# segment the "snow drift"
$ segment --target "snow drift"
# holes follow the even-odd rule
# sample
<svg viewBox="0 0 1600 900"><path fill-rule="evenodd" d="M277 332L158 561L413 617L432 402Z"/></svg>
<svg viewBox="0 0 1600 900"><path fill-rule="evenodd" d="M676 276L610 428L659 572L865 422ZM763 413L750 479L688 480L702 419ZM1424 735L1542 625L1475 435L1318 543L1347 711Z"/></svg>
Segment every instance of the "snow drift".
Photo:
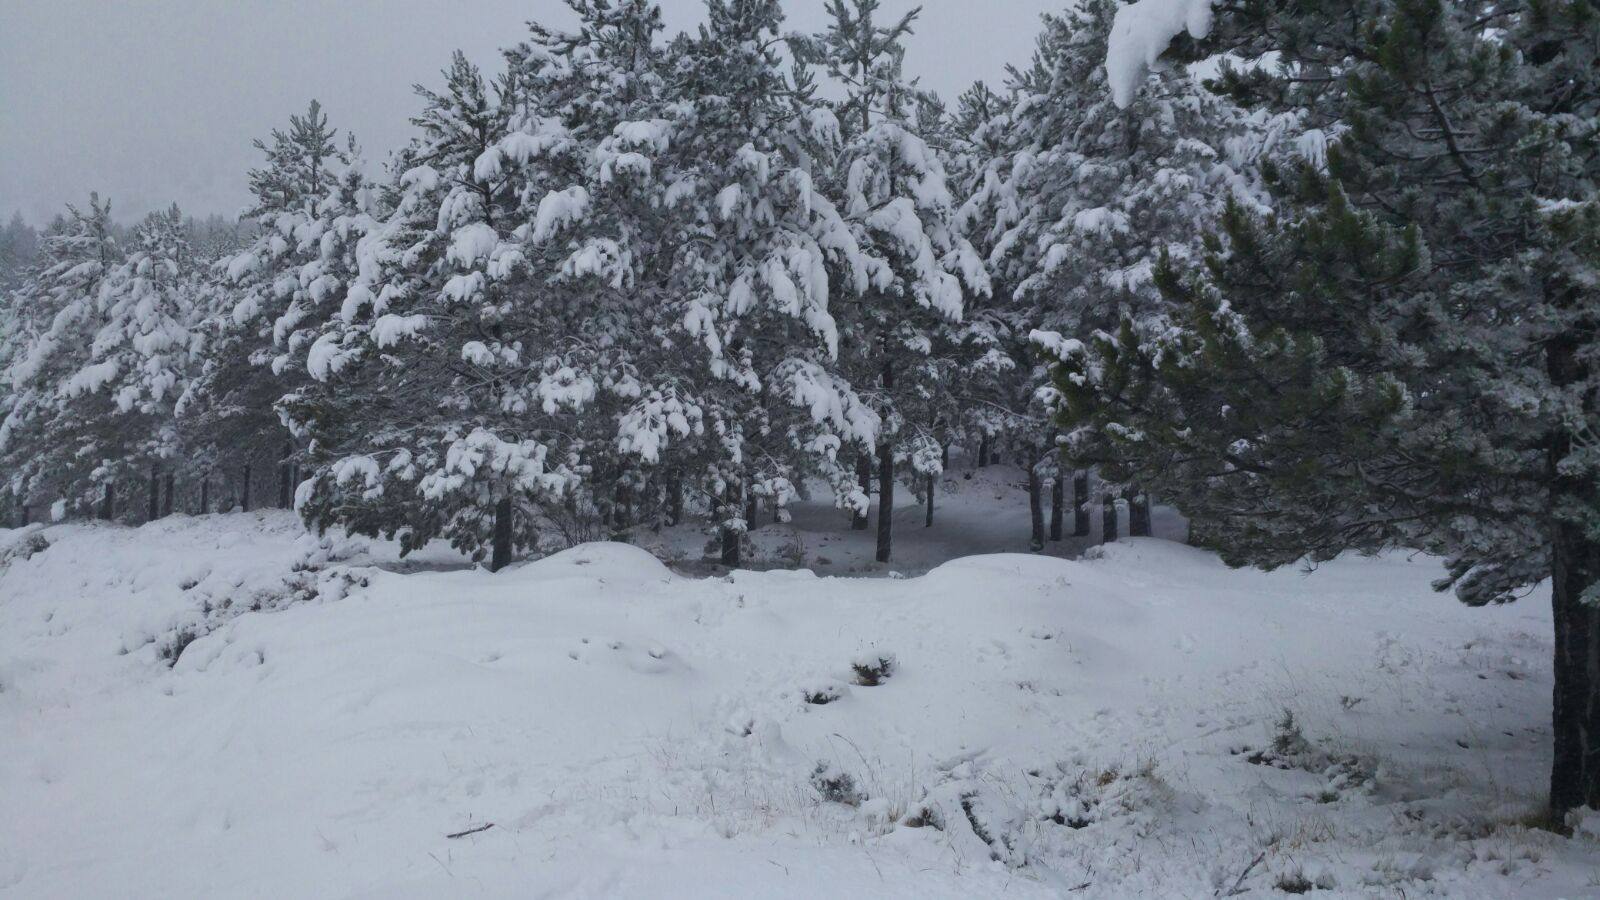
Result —
<svg viewBox="0 0 1600 900"><path fill-rule="evenodd" d="M895 897L1204 895L1315 886L1348 895L1571 896L1589 890L1596 844L1521 827L1517 820L1538 807L1548 736L1547 610L1539 603L1472 611L1427 590L1437 564L1397 557L1338 561L1313 574L1236 572L1185 546L1137 539L1080 562L1014 554L957 559L914 579L821 578L803 570L682 578L634 546L592 543L493 575L469 569L399 572L381 544L305 538L291 517L268 514L169 519L138 529L78 524L0 533L0 791L0 892L20 896L854 896Z"/></svg>

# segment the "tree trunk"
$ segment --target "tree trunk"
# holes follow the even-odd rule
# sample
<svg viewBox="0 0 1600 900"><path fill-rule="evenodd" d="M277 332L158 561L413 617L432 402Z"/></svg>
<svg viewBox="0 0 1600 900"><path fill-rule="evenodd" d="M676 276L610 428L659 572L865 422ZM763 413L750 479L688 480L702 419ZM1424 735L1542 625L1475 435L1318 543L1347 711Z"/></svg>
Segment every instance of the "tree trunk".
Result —
<svg viewBox="0 0 1600 900"><path fill-rule="evenodd" d="M252 466L249 462L243 465L242 474L241 505L241 510L247 513L251 511L251 496Z"/></svg>
<svg viewBox="0 0 1600 900"><path fill-rule="evenodd" d="M878 469L879 517L877 533L876 560L881 563L889 562L891 556L892 524L892 515L894 499L894 464L892 447L887 441L878 445Z"/></svg>
<svg viewBox="0 0 1600 900"><path fill-rule="evenodd" d="M934 503L936 479L934 475L927 475L926 488L925 528L933 526L934 514Z"/></svg>
<svg viewBox="0 0 1600 900"><path fill-rule="evenodd" d="M1552 596L1555 635L1553 709L1554 752L1550 784L1550 807L1558 822L1569 810L1586 805L1600 809L1600 605L1582 602L1582 593L1600 581L1600 544L1584 538L1580 525L1558 521L1554 530Z"/></svg>
<svg viewBox="0 0 1600 900"><path fill-rule="evenodd" d="M290 461L293 451L293 445L291 441L285 440L279 470L278 506L282 508L290 508L292 504L292 489L291 485L292 467Z"/></svg>
<svg viewBox="0 0 1600 900"><path fill-rule="evenodd" d="M152 463L148 481L148 498L147 521L153 521L159 517L160 488L159 473L158 467Z"/></svg>
<svg viewBox="0 0 1600 900"><path fill-rule="evenodd" d="M1037 458L1030 460L1027 471L1031 530L1030 547L1036 553L1044 548L1045 537L1042 495L1042 480L1038 472Z"/></svg>
<svg viewBox="0 0 1600 900"><path fill-rule="evenodd" d="M494 516L491 560L489 566L490 572L498 572L512 561L513 505L511 497L506 497L497 502Z"/></svg>
<svg viewBox="0 0 1600 900"><path fill-rule="evenodd" d="M978 467L986 467L988 463L990 452L989 436L986 433L980 436L980 441L977 453L977 463Z"/></svg>
<svg viewBox="0 0 1600 900"><path fill-rule="evenodd" d="M747 530L753 530L759 511L758 498L754 491L747 488L745 499L745 520Z"/></svg>
<svg viewBox="0 0 1600 900"><path fill-rule="evenodd" d="M210 475L208 471L202 478L201 485L199 514L204 515L209 513L209 505Z"/></svg>
<svg viewBox="0 0 1600 900"><path fill-rule="evenodd" d="M1065 471L1058 468L1052 483L1051 496L1051 505L1049 529L1049 539L1053 542L1057 542L1063 539L1063 528L1065 493L1065 487L1064 483Z"/></svg>
<svg viewBox="0 0 1600 900"><path fill-rule="evenodd" d="M173 472L168 471L165 476L163 505L162 508L162 517L169 516L173 513L175 500L175 476Z"/></svg>
<svg viewBox="0 0 1600 900"><path fill-rule="evenodd" d="M632 490L626 482L619 482L615 492L615 511L614 515L615 527L619 530L631 528L634 523L633 516Z"/></svg>
<svg viewBox="0 0 1600 900"><path fill-rule="evenodd" d="M1116 499L1111 493L1107 492L1103 498L1102 521L1102 543L1114 542L1117 538L1118 522L1117 518Z"/></svg>
<svg viewBox="0 0 1600 900"><path fill-rule="evenodd" d="M949 471L949 458L950 444L946 442L941 445L941 471Z"/></svg>
<svg viewBox="0 0 1600 900"><path fill-rule="evenodd" d="M872 492L872 463L870 454L863 451L858 451L856 462L857 477L859 486L868 499L869 505ZM851 530L867 530L868 524L868 513L864 509L853 514Z"/></svg>
<svg viewBox="0 0 1600 900"><path fill-rule="evenodd" d="M1600 604L1585 601L1584 595L1600 586L1600 542L1587 534L1582 523L1571 521L1577 511L1588 511L1600 506L1600 492L1586 472L1563 472L1560 465L1573 452L1576 442L1570 428L1560 427L1553 436L1547 458L1552 516L1552 598L1554 637L1554 684L1552 697L1553 755L1550 777L1550 810L1556 822L1562 822L1567 812L1583 805L1600 809ZM1547 346L1547 363L1552 383L1565 388L1590 378L1589 366L1578 357L1576 341L1565 335Z"/></svg>
<svg viewBox="0 0 1600 900"><path fill-rule="evenodd" d="M1149 495L1143 491L1136 490L1130 497L1129 534L1134 537L1151 537L1151 516Z"/></svg>
<svg viewBox="0 0 1600 900"><path fill-rule="evenodd" d="M100 518L107 520L113 520L115 511L115 488L113 482L107 482L104 486L102 499L100 509Z"/></svg>
<svg viewBox="0 0 1600 900"><path fill-rule="evenodd" d="M19 506L20 520L19 527L26 527L30 522L30 506L25 502L19 502Z"/></svg>
<svg viewBox="0 0 1600 900"><path fill-rule="evenodd" d="M737 508L737 498L727 491L722 498L718 511L722 524L720 528L721 550L721 561L723 565L732 568L741 565L741 549L740 532L726 524Z"/></svg>
<svg viewBox="0 0 1600 900"><path fill-rule="evenodd" d="M665 481L667 516L667 525L675 526L681 523L683 511L683 493L681 476L677 469L668 470Z"/></svg>
<svg viewBox="0 0 1600 900"><path fill-rule="evenodd" d="M1090 533L1090 523L1091 517L1089 505L1089 474L1087 470L1076 470L1073 475L1074 509L1074 537L1087 537Z"/></svg>

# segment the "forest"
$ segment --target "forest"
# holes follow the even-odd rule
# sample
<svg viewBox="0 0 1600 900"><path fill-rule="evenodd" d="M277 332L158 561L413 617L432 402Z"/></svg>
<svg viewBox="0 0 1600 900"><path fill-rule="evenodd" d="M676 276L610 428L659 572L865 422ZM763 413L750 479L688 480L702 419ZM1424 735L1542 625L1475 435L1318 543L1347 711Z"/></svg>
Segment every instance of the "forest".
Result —
<svg viewBox="0 0 1600 900"><path fill-rule="evenodd" d="M1400 551L1440 561L1429 586L1490 617L1508 603L1541 604L1551 699L1540 751L1549 789L1530 819L1563 835L1599 826L1600 690L1600 7L1589 0L1082 0L1042 19L1035 50L999 83L940 98L904 69L922 10L890 16L873 0L828 0L825 31L790 32L779 0L706 0L698 28L670 35L650 0L566 0L577 27L530 24L488 69L457 53L416 95L408 144L365 148L315 99L285 124L264 123L243 216L192 218L175 206L126 224L108 197L88 191L38 230L18 217L0 232L0 523L18 529L286 509L311 533L392 542L400 559L443 545L500 579L584 546L694 524L721 573L752 564L751 532L806 500L833 506L842 528L872 533L877 564L894 565L911 529L945 515L944 479L962 465L1015 465L1033 552L1073 535L1149 537L1156 504L1182 514L1189 542L1236 568L1307 570Z"/></svg>

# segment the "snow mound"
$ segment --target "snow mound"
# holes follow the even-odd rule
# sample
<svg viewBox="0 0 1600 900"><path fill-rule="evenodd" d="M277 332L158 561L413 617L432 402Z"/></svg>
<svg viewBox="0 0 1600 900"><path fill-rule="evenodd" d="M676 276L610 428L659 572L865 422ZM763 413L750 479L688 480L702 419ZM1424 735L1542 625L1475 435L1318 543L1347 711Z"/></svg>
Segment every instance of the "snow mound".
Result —
<svg viewBox="0 0 1600 900"><path fill-rule="evenodd" d="M555 553L521 568L524 576L540 579L579 575L591 578L603 577L614 580L645 581L670 581L677 577L658 559L649 552L631 544L616 542L589 542Z"/></svg>

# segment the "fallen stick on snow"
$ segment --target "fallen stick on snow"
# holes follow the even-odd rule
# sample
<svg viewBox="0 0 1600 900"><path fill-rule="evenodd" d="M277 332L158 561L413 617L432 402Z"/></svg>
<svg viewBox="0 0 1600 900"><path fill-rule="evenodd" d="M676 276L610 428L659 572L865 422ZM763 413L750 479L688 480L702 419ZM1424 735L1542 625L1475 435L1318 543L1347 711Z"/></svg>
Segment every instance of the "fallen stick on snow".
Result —
<svg viewBox="0 0 1600 900"><path fill-rule="evenodd" d="M1242 886L1245 879L1256 866L1263 861L1267 851L1262 851L1257 857L1250 862L1240 874L1232 887L1225 896L1231 897L1243 893Z"/></svg>
<svg viewBox="0 0 1600 900"><path fill-rule="evenodd" d="M492 822L481 826L446 835L446 839L456 839L473 834L485 831L495 826Z"/></svg>

